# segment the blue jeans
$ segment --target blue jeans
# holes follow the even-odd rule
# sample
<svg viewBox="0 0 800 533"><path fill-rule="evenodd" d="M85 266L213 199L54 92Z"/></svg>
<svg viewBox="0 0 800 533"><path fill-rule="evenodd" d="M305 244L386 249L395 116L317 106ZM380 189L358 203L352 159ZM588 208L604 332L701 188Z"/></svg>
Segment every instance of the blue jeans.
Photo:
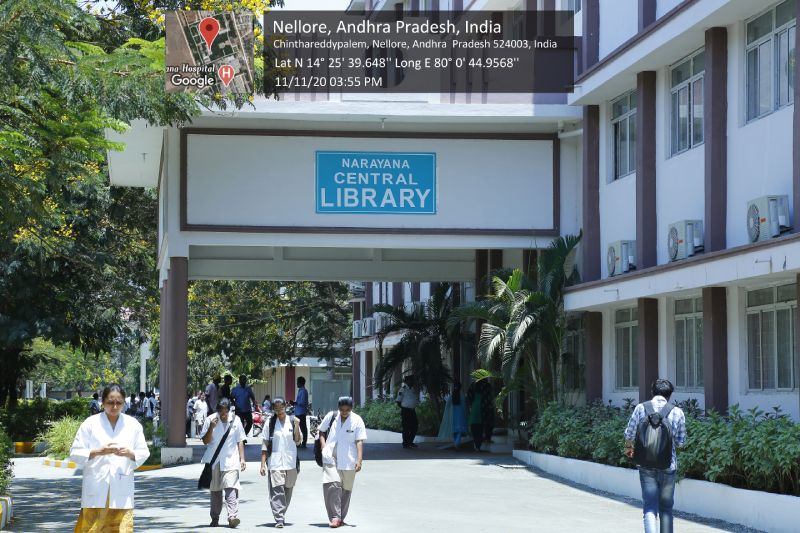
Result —
<svg viewBox="0 0 800 533"><path fill-rule="evenodd" d="M673 533L673 507L676 473L662 470L639 468L640 480L642 490L644 530L647 533ZM656 515L660 521L660 531L656 526Z"/></svg>

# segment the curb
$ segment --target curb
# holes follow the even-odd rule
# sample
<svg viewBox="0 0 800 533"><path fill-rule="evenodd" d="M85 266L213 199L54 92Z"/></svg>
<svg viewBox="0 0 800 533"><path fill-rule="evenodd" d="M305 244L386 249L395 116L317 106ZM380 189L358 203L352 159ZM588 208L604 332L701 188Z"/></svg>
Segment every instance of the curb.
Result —
<svg viewBox="0 0 800 533"><path fill-rule="evenodd" d="M46 466L58 468L68 468L73 469L77 468L77 464L71 461L63 460L44 459L43 464Z"/></svg>
<svg viewBox="0 0 800 533"><path fill-rule="evenodd" d="M6 526L10 525L13 519L13 506L12 501L10 497L0 497L0 530L5 529Z"/></svg>
<svg viewBox="0 0 800 533"><path fill-rule="evenodd" d="M142 472L155 470L163 468L162 467L161 463L156 465L142 465L134 471L138 472Z"/></svg>

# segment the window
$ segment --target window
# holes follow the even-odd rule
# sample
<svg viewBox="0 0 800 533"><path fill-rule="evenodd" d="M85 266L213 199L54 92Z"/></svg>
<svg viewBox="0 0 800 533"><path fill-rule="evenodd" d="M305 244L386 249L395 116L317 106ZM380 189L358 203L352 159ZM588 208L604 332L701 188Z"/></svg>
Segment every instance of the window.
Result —
<svg viewBox="0 0 800 533"><path fill-rule="evenodd" d="M580 12L582 7L582 0L565 0L563 11L572 11L576 13Z"/></svg>
<svg viewBox="0 0 800 533"><path fill-rule="evenodd" d="M676 366L675 382L676 388L703 388L703 331L702 298L675 300L674 316L675 332L675 362Z"/></svg>
<svg viewBox="0 0 800 533"><path fill-rule="evenodd" d="M614 167L614 179L618 179L635 171L636 114L636 93L632 91L612 102L611 110L613 137Z"/></svg>
<svg viewBox="0 0 800 533"><path fill-rule="evenodd" d="M796 0L786 0L767 12L760 15L746 24L746 78L747 120L753 120L782 107L793 104L795 62Z"/></svg>
<svg viewBox="0 0 800 533"><path fill-rule="evenodd" d="M564 337L563 362L563 378L565 390L579 390L584 388L585 381L584 377L585 365L584 340L584 334L585 334L581 320L577 318L568 320L566 332Z"/></svg>
<svg viewBox="0 0 800 533"><path fill-rule="evenodd" d="M704 137L703 129L704 65L704 51L699 51L681 62L671 69L671 154L675 155L703 143Z"/></svg>
<svg viewBox="0 0 800 533"><path fill-rule="evenodd" d="M617 310L615 314L615 332L616 380L616 389L638 388L638 351L637 347L638 337L638 316L636 307L631 309Z"/></svg>
<svg viewBox="0 0 800 533"><path fill-rule="evenodd" d="M795 388L795 368L794 361L796 333L794 327L797 310L796 283L751 291L747 292L747 308L746 317L748 356L748 385L750 390L790 390Z"/></svg>

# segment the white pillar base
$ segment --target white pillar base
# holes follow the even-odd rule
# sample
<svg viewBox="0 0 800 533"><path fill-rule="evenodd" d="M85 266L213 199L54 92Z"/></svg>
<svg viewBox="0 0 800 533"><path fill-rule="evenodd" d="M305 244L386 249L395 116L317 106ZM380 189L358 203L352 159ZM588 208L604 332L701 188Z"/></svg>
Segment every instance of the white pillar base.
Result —
<svg viewBox="0 0 800 533"><path fill-rule="evenodd" d="M193 448L189 447L163 447L161 450L161 462L162 466L193 463Z"/></svg>

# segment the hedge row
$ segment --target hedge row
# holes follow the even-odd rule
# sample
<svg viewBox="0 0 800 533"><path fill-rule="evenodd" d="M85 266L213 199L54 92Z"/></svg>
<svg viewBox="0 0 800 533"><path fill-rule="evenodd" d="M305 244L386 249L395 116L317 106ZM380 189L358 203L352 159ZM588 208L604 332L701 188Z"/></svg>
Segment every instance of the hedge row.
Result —
<svg viewBox="0 0 800 533"><path fill-rule="evenodd" d="M401 414L400 408L394 401L382 400L366 401L365 406L356 406L355 411L363 418L367 428L398 432L402 431ZM422 436L437 436L441 420L432 402L426 401L419 404L416 409L419 422L419 429L418 434Z"/></svg>
<svg viewBox="0 0 800 533"><path fill-rule="evenodd" d="M14 409L0 408L0 423L4 428L13 441L33 441L40 435L46 432L52 423L67 417L78 418L82 420L89 416L89 404L92 398L76 398L71 400L61 401L52 401L43 399L25 400L20 400Z"/></svg>
<svg viewBox="0 0 800 533"><path fill-rule="evenodd" d="M7 495L13 476L13 466L10 459L14 443L0 424L0 496Z"/></svg>
<svg viewBox="0 0 800 533"><path fill-rule="evenodd" d="M778 411L766 413L756 409L744 411L735 405L730 407L728 415L724 416L711 412L706 417L687 408L687 441L685 447L678 450L679 476L722 483L741 488L800 496L800 424L795 423ZM576 407L553 403L546 407L533 427L530 443L533 449L540 452L612 465L633 468L634 464L622 454L624 443L623 433L630 415L630 409L623 409L597 404Z"/></svg>

